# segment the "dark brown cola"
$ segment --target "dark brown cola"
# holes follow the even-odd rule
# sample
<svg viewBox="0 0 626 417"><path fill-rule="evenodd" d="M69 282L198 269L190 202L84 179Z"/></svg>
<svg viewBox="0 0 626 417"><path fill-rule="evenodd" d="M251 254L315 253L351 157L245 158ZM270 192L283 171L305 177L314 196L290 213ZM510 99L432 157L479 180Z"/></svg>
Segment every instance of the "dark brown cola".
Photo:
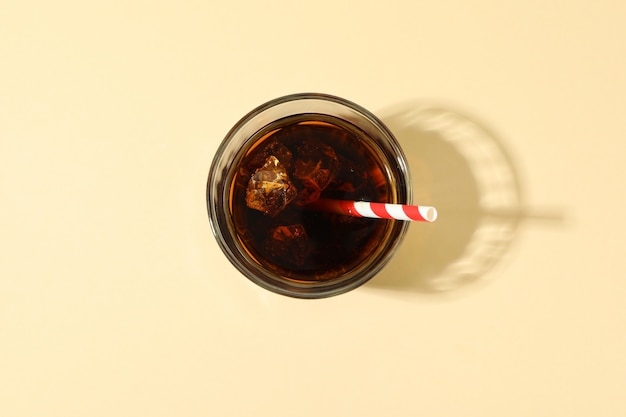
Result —
<svg viewBox="0 0 626 417"><path fill-rule="evenodd" d="M320 198L390 202L390 190L379 159L359 130L345 122L326 117L300 116L278 122L258 133L252 146L241 160L231 191L231 213L236 232L246 251L260 263L278 274L296 281L323 280L339 276L359 265L383 239L387 220L374 220L312 210L308 205Z"/></svg>

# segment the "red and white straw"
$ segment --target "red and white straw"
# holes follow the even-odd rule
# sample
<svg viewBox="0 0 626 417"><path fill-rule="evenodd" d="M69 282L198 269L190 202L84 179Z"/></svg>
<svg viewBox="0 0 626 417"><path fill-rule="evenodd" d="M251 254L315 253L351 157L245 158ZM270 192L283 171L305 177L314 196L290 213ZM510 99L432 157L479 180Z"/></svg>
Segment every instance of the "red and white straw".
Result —
<svg viewBox="0 0 626 417"><path fill-rule="evenodd" d="M328 211L355 217L361 217L383 219L391 219L407 221L413 221L432 222L437 219L437 211L434 207L428 206L420 206L396 204L359 201L352 201L325 199L320 199L315 202L308 205L312 209Z"/></svg>

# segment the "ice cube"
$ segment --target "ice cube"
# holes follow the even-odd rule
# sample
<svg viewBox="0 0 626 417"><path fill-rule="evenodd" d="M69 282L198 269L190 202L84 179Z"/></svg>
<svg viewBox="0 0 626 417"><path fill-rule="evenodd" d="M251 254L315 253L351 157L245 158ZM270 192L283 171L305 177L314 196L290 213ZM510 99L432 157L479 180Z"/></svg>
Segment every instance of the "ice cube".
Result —
<svg viewBox="0 0 626 417"><path fill-rule="evenodd" d="M252 175L260 166L264 165L267 160L270 156L274 156L286 170L288 173L291 169L292 161L292 154L290 150L281 143L275 140L271 140L260 149L255 151L250 155L247 158L240 168L240 174L247 177Z"/></svg>
<svg viewBox="0 0 626 417"><path fill-rule="evenodd" d="M246 202L248 207L260 211L269 216L274 216L282 210L292 201L297 197L297 189L291 181L285 168L276 156L268 156L263 165L254 172L248 183L246 193Z"/></svg>
<svg viewBox="0 0 626 417"><path fill-rule="evenodd" d="M339 167L336 175L332 182L333 198L342 198L342 194L355 193L359 193L363 188L367 187L368 172L362 168L366 161L356 160L358 161L351 160L342 156L338 156L338 163Z"/></svg>
<svg viewBox="0 0 626 417"><path fill-rule="evenodd" d="M294 224L290 225L282 225L270 230L268 238L266 242L266 249L273 258L282 258L287 262L297 266L303 265L311 249L308 237L304 226L300 224Z"/></svg>
<svg viewBox="0 0 626 417"><path fill-rule="evenodd" d="M333 148L323 142L311 139L306 139L298 148L297 153L297 157L294 163L294 177L301 185L297 201L297 204L304 205L312 202L318 199L321 193L333 179L338 168L338 160Z"/></svg>

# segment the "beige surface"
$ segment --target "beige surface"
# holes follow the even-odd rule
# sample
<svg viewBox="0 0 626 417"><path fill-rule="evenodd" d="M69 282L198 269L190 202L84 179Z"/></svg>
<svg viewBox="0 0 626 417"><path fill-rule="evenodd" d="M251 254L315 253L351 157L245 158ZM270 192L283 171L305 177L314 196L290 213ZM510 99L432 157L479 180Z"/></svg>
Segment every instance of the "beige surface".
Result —
<svg viewBox="0 0 626 417"><path fill-rule="evenodd" d="M626 262L624 254L625 76L626 3L616 1L504 2L328 1L306 2L115 1L2 2L0 24L0 416L47 416L626 416ZM358 102L392 123L410 157L419 198L444 208L436 226L412 225L409 237L388 269L363 288L339 297L318 301L295 300L268 293L248 282L225 260L211 234L204 199L206 177L213 154L228 129L252 107L283 94L304 91L329 92Z"/></svg>

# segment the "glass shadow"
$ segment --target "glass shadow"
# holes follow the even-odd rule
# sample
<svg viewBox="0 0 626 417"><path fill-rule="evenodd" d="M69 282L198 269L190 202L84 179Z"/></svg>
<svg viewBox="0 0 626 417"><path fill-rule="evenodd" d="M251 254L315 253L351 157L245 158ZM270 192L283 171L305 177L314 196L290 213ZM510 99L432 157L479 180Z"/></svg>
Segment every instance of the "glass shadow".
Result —
<svg viewBox="0 0 626 417"><path fill-rule="evenodd" d="M511 157L495 134L475 119L456 111L427 104L412 103L398 106L380 113L380 117L394 134L405 152L412 176L414 204L435 206L438 211L438 220L431 224L413 223L393 259L366 287L429 293L454 291L476 283L508 251L524 214L520 182Z"/></svg>

